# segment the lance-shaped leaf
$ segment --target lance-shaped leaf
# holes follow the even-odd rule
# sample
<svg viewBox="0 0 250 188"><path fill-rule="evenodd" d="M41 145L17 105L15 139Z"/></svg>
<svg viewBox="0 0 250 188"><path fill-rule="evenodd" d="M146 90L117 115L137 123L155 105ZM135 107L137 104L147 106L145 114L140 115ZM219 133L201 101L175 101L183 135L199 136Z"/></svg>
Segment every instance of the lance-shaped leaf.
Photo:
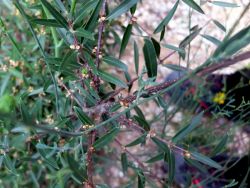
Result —
<svg viewBox="0 0 250 188"><path fill-rule="evenodd" d="M89 125L93 125L95 123L87 116L88 115L84 113L80 108L75 106L74 108L74 112L75 111L77 116L82 123L85 124Z"/></svg>
<svg viewBox="0 0 250 188"><path fill-rule="evenodd" d="M124 151L121 155L121 161L123 172L126 173L128 168L128 161L127 156L125 152Z"/></svg>
<svg viewBox="0 0 250 188"><path fill-rule="evenodd" d="M30 22L36 24L42 25L50 27L64 27L54 19L30 19Z"/></svg>
<svg viewBox="0 0 250 188"><path fill-rule="evenodd" d="M168 24L172 18L178 6L179 2L179 0L178 0L173 7L168 13L167 15L161 22L157 27L154 32L154 34L161 32L166 25L168 25Z"/></svg>
<svg viewBox="0 0 250 188"><path fill-rule="evenodd" d="M235 8L240 6L234 3L227 2L221 1L209 1L209 3L211 3L217 6L226 7L231 8Z"/></svg>
<svg viewBox="0 0 250 188"><path fill-rule="evenodd" d="M103 80L116 85L120 87L127 88L127 84L122 81L119 79L103 71L99 70L99 75L102 80L103 78Z"/></svg>
<svg viewBox="0 0 250 188"><path fill-rule="evenodd" d="M127 26L122 39L120 50L120 57L124 52L125 50L131 35L133 25L132 24L128 24L128 26Z"/></svg>
<svg viewBox="0 0 250 188"><path fill-rule="evenodd" d="M201 113L194 117L189 125L185 126L184 128L177 132L177 133L172 139L172 141L176 143L177 142L181 140L197 127L201 122L202 116L203 116L203 112L201 112Z"/></svg>
<svg viewBox="0 0 250 188"><path fill-rule="evenodd" d="M221 169L222 167L222 166L213 160L199 153L195 152L192 152L190 153L193 158L194 159L202 163L217 169Z"/></svg>
<svg viewBox="0 0 250 188"><path fill-rule="evenodd" d="M66 156L68 163L69 167L73 173L73 175L78 181L83 182L87 181L87 174L86 167L82 168L79 164L79 161L76 161L68 152Z"/></svg>
<svg viewBox="0 0 250 188"><path fill-rule="evenodd" d="M192 0L182 0L182 1L195 10L203 14L204 14L204 12L196 2Z"/></svg>
<svg viewBox="0 0 250 188"><path fill-rule="evenodd" d="M220 46L216 49L213 55L213 57L226 57L231 56L241 49L248 45L250 42L250 26L249 26L244 29L243 29L230 38L223 41Z"/></svg>
<svg viewBox="0 0 250 188"><path fill-rule="evenodd" d="M224 32L226 32L226 28L218 21L217 20L213 20L213 23Z"/></svg>
<svg viewBox="0 0 250 188"><path fill-rule="evenodd" d="M77 36L79 37L83 37L87 39L94 40L95 40L93 33L90 32L82 28L80 28L72 32Z"/></svg>
<svg viewBox="0 0 250 188"><path fill-rule="evenodd" d="M56 169L59 169L59 167L56 161L53 157L48 157L45 151L46 150L38 149L37 147L37 149L39 153L47 164Z"/></svg>
<svg viewBox="0 0 250 188"><path fill-rule="evenodd" d="M136 139L130 143L126 145L126 147L130 147L143 143L145 143L147 134L146 133Z"/></svg>
<svg viewBox="0 0 250 188"><path fill-rule="evenodd" d="M165 153L163 152L161 153L156 155L144 162L147 163L153 163L161 160L164 159Z"/></svg>
<svg viewBox="0 0 250 188"><path fill-rule="evenodd" d="M201 35L202 37L211 42L215 45L218 46L221 44L221 41L214 37L209 35Z"/></svg>
<svg viewBox="0 0 250 188"><path fill-rule="evenodd" d="M228 135L226 133L226 136L225 134L219 143L214 149L211 155L213 156L218 154L222 151L226 144L228 139Z"/></svg>
<svg viewBox="0 0 250 188"><path fill-rule="evenodd" d="M166 154L165 152L164 161L166 161L168 164L168 183L171 185L174 179L175 173L175 157L174 153L170 150L167 150Z"/></svg>
<svg viewBox="0 0 250 188"><path fill-rule="evenodd" d="M119 133L119 129L115 127L106 134L94 142L93 147L96 149L98 149L106 145L113 140L118 133Z"/></svg>
<svg viewBox="0 0 250 188"><path fill-rule="evenodd" d="M66 28L68 28L68 24L66 19L50 4L47 0L41 0L42 4L46 7L51 14L57 21L59 23Z"/></svg>
<svg viewBox="0 0 250 188"><path fill-rule="evenodd" d="M134 42L134 56L135 70L137 75L138 75L139 63L139 52L138 47L136 42Z"/></svg>
<svg viewBox="0 0 250 188"><path fill-rule="evenodd" d="M105 56L104 58L103 56L103 61L108 64L112 66L114 66L126 72L128 71L128 69L127 65L123 63L123 62L118 59L114 57L109 56Z"/></svg>
<svg viewBox="0 0 250 188"><path fill-rule="evenodd" d="M165 153L171 152L170 151L170 150L166 143L155 137L151 137L152 141Z"/></svg>
<svg viewBox="0 0 250 188"><path fill-rule="evenodd" d="M141 171L139 171L138 174L138 188L144 188L145 186L145 176L143 172Z"/></svg>
<svg viewBox="0 0 250 188"><path fill-rule="evenodd" d="M126 12L138 2L140 0L124 0L120 5L111 11L107 17L107 20L110 20L115 18Z"/></svg>
<svg viewBox="0 0 250 188"><path fill-rule="evenodd" d="M146 131L149 131L150 130L150 126L148 122L144 119L140 117L135 115L134 117L137 122L138 122L141 127L144 127L142 128Z"/></svg>
<svg viewBox="0 0 250 188"><path fill-rule="evenodd" d="M157 75L157 68L158 64L157 61L157 57L155 49L153 44L151 40L147 38L144 39L144 44L143 49L144 57L146 65L148 76L149 77L156 77Z"/></svg>
<svg viewBox="0 0 250 188"><path fill-rule="evenodd" d="M152 37L151 36L151 40L154 46L157 57L158 58L159 58L161 49L161 47L158 41L157 41Z"/></svg>

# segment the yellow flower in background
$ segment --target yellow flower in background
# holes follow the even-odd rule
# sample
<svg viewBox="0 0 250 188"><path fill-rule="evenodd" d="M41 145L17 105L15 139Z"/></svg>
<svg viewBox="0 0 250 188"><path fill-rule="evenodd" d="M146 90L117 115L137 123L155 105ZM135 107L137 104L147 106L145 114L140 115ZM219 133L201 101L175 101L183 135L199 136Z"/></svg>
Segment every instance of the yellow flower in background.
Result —
<svg viewBox="0 0 250 188"><path fill-rule="evenodd" d="M223 92L220 92L216 93L216 94L213 99L213 102L220 104L224 104L226 98L226 94Z"/></svg>

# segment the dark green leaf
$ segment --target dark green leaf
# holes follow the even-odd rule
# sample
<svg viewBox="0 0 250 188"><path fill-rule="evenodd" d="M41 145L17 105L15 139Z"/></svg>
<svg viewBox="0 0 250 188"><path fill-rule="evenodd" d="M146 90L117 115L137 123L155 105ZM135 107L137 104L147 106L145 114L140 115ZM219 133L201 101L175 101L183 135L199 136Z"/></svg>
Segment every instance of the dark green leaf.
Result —
<svg viewBox="0 0 250 188"><path fill-rule="evenodd" d="M211 42L215 45L218 46L221 44L221 41L214 37L209 35L201 35L202 37Z"/></svg>
<svg viewBox="0 0 250 188"><path fill-rule="evenodd" d="M202 117L203 117L203 112L200 113L192 119L191 123L183 128L184 129L179 130L176 134L172 139L172 141L176 143L177 142L181 140L192 131L199 125L200 125Z"/></svg>
<svg viewBox="0 0 250 188"><path fill-rule="evenodd" d="M77 36L80 37L85 37L83 38L89 39L94 41L95 39L93 33L90 32L82 28L80 28L72 32Z"/></svg>
<svg viewBox="0 0 250 188"><path fill-rule="evenodd" d="M78 179L78 181L83 182L87 181L87 174L86 167L84 168L81 167L81 165L79 165L79 161L76 161L68 152L67 155L67 159L69 167L72 170L74 177Z"/></svg>
<svg viewBox="0 0 250 188"><path fill-rule="evenodd" d="M163 152L161 153L156 155L144 162L147 163L153 163L158 161L164 159L165 153Z"/></svg>
<svg viewBox="0 0 250 188"><path fill-rule="evenodd" d="M168 181L170 185L172 184L174 179L175 173L175 157L174 153L170 150L166 150L169 151L165 153L165 155L164 159L168 164Z"/></svg>
<svg viewBox="0 0 250 188"><path fill-rule="evenodd" d="M44 25L50 27L64 27L54 19L30 19L30 22L35 24Z"/></svg>
<svg viewBox="0 0 250 188"><path fill-rule="evenodd" d="M123 63L123 62L118 59L114 57L109 56L105 56L104 58L103 56L103 61L108 64L116 67L126 72L128 71L128 69L127 65Z"/></svg>
<svg viewBox="0 0 250 188"><path fill-rule="evenodd" d="M125 146L128 147L129 147L137 145L143 143L145 143L147 135L146 133L136 139L130 143Z"/></svg>
<svg viewBox="0 0 250 188"><path fill-rule="evenodd" d="M68 24L66 19L61 15L62 14L58 12L51 4L52 3L50 3L46 0L41 0L42 4L46 7L51 14L57 21L59 23L66 28L68 28Z"/></svg>
<svg viewBox="0 0 250 188"><path fill-rule="evenodd" d="M175 46L168 44L162 44L162 46L167 48L178 52L182 54L186 53L184 52L186 51L181 48L179 48Z"/></svg>
<svg viewBox="0 0 250 188"><path fill-rule="evenodd" d="M95 149L99 149L104 146L108 144L108 143L112 141L119 132L119 129L115 127L106 134L94 142L93 146Z"/></svg>
<svg viewBox="0 0 250 188"><path fill-rule="evenodd" d="M232 8L239 7L237 4L233 3L226 2L222 1L208 1L211 3L215 5L223 7L227 7Z"/></svg>
<svg viewBox="0 0 250 188"><path fill-rule="evenodd" d="M99 70L99 75L102 80L103 78L103 80L116 85L120 87L127 88L127 84L122 81L119 79L103 71Z"/></svg>
<svg viewBox="0 0 250 188"><path fill-rule="evenodd" d="M159 58L161 50L161 47L158 41L156 41L152 36L151 38L152 42L154 46L157 57Z"/></svg>
<svg viewBox="0 0 250 188"><path fill-rule="evenodd" d="M85 124L90 125L94 125L94 122L83 112L80 108L75 106L74 108L74 112L75 111L77 116L82 123Z"/></svg>
<svg viewBox="0 0 250 188"><path fill-rule="evenodd" d="M211 155L213 156L218 154L222 151L226 144L228 139L228 135L226 133L226 136L225 134L219 143L214 149Z"/></svg>
<svg viewBox="0 0 250 188"><path fill-rule="evenodd" d="M195 1L191 0L182 0L182 1L192 8L200 13L204 14L203 10L201 9L199 5L197 5L197 3Z"/></svg>
<svg viewBox="0 0 250 188"><path fill-rule="evenodd" d="M138 122L141 127L144 127L142 128L146 131L149 131L150 130L150 126L148 122L144 119L140 117L135 115L134 117L137 122Z"/></svg>
<svg viewBox="0 0 250 188"><path fill-rule="evenodd" d="M151 138L156 145L165 153L169 153L170 151L170 150L166 143L155 137L151 137Z"/></svg>
<svg viewBox="0 0 250 188"><path fill-rule="evenodd" d="M134 42L134 56L135 70L137 75L138 75L139 63L139 52L138 47L135 41Z"/></svg>
<svg viewBox="0 0 250 188"><path fill-rule="evenodd" d="M219 22L217 20L213 20L213 23L219 28L223 31L226 32L226 28Z"/></svg>
<svg viewBox="0 0 250 188"><path fill-rule="evenodd" d="M161 32L166 25L168 25L168 24L172 18L178 6L179 2L179 0L178 0L173 7L168 13L167 15L161 22L157 27L154 32L154 34Z"/></svg>
<svg viewBox="0 0 250 188"><path fill-rule="evenodd" d="M4 163L7 169L11 171L11 173L16 174L17 174L17 172L13 163L8 155L4 155L3 160Z"/></svg>
<svg viewBox="0 0 250 188"><path fill-rule="evenodd" d="M125 152L124 151L121 155L121 161L123 172L126 173L128 168L128 161L127 156Z"/></svg>
<svg viewBox="0 0 250 188"><path fill-rule="evenodd" d="M144 188L145 186L145 177L143 172L141 171L139 171L138 174L138 188Z"/></svg>
<svg viewBox="0 0 250 188"><path fill-rule="evenodd" d="M198 29L194 31L189 35L183 39L179 45L179 48L184 48L191 43L191 41L197 37L200 32L202 28L201 28L199 29Z"/></svg>
<svg viewBox="0 0 250 188"><path fill-rule="evenodd" d="M219 47L216 50L213 55L213 57L230 57L238 51L245 47L246 46L250 43L250 26L248 26L240 31L230 38L223 41Z"/></svg>
<svg viewBox="0 0 250 188"><path fill-rule="evenodd" d="M148 74L148 77L156 77L157 75L157 67L158 65L156 52L153 44L151 40L146 38L144 40L143 52L145 61Z"/></svg>
<svg viewBox="0 0 250 188"><path fill-rule="evenodd" d="M126 12L138 2L140 0L124 0L119 6L112 10L108 16L107 15L107 20L110 20L115 18Z"/></svg>
<svg viewBox="0 0 250 188"><path fill-rule="evenodd" d="M54 169L59 169L59 167L56 161L51 157L47 157L47 155L45 151L46 150L40 149L37 148L38 151L46 163L52 167L56 168Z"/></svg>
<svg viewBox="0 0 250 188"><path fill-rule="evenodd" d="M120 56L123 54L126 48L131 35L133 25L132 24L128 24L128 25L124 33L121 44L120 51Z"/></svg>
<svg viewBox="0 0 250 188"><path fill-rule="evenodd" d="M76 24L81 21L87 16L89 15L89 12L93 10L97 5L98 1L94 0L90 1L84 1L79 9L77 16L76 14L76 19L75 19L73 24L75 25Z"/></svg>
<svg viewBox="0 0 250 188"><path fill-rule="evenodd" d="M222 166L213 160L199 153L195 152L192 152L190 153L193 158L198 161L202 163L217 169L221 169L222 167Z"/></svg>

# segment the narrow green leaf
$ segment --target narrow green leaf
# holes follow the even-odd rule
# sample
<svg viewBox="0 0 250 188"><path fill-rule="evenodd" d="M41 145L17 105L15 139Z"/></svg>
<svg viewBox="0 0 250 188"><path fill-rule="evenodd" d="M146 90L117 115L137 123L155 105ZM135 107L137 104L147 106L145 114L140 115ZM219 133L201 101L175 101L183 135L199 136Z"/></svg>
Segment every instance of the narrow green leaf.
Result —
<svg viewBox="0 0 250 188"><path fill-rule="evenodd" d="M155 137L151 137L152 141L165 153L169 153L170 151L170 150L166 143Z"/></svg>
<svg viewBox="0 0 250 188"><path fill-rule="evenodd" d="M125 152L124 151L121 155L121 161L123 172L126 173L128 168L128 161L127 156Z"/></svg>
<svg viewBox="0 0 250 188"><path fill-rule="evenodd" d="M170 186L173 182L175 174L175 157L174 153L170 150L169 149L167 153L165 153L164 161L165 160L168 164L168 182Z"/></svg>
<svg viewBox="0 0 250 188"><path fill-rule="evenodd" d="M30 22L36 24L42 25L50 27L64 27L54 19L30 19Z"/></svg>
<svg viewBox="0 0 250 188"><path fill-rule="evenodd" d="M220 46L216 49L213 55L213 57L229 57L231 56L246 46L250 43L250 26L248 26L240 31L230 38L223 41Z"/></svg>
<svg viewBox="0 0 250 188"><path fill-rule="evenodd" d="M136 139L130 143L125 146L128 147L129 147L137 145L143 143L145 143L147 135L146 133Z"/></svg>
<svg viewBox="0 0 250 188"><path fill-rule="evenodd" d="M202 163L217 169L221 169L222 167L222 166L213 160L199 153L195 152L192 152L190 153L193 158L198 161Z"/></svg>
<svg viewBox="0 0 250 188"><path fill-rule="evenodd" d="M153 44L151 40L146 38L144 40L143 52L145 61L148 74L148 77L156 77L157 75L157 67L158 65L156 52Z"/></svg>
<svg viewBox="0 0 250 188"><path fill-rule="evenodd" d="M17 174L17 172L13 163L8 155L4 155L3 159L3 163L4 163L6 168L12 172L13 174Z"/></svg>
<svg viewBox="0 0 250 188"><path fill-rule="evenodd" d="M56 161L51 157L48 158L46 155L46 152L44 150L40 149L37 148L37 149L39 153L47 164L56 169L59 169L59 167Z"/></svg>
<svg viewBox="0 0 250 188"><path fill-rule="evenodd" d="M91 11L97 6L98 1L94 0L90 1L84 1L81 6L82 7L77 8L79 9L77 16L76 14L76 19L74 20L73 25L74 25L78 23L88 16Z"/></svg>
<svg viewBox="0 0 250 188"><path fill-rule="evenodd" d="M142 128L146 131L149 131L150 129L150 124L144 119L140 117L135 115L134 117L137 122L138 122L141 127L144 127Z"/></svg>
<svg viewBox="0 0 250 188"><path fill-rule="evenodd" d="M146 119L143 113L139 107L137 105L134 109L138 116L143 119L145 120Z"/></svg>
<svg viewBox="0 0 250 188"><path fill-rule="evenodd" d="M132 24L128 24L128 26L127 26L122 39L120 50L120 56L123 54L126 48L131 35L133 25Z"/></svg>
<svg viewBox="0 0 250 188"><path fill-rule="evenodd" d="M226 133L226 136L225 134L219 143L214 149L211 155L213 156L218 154L222 151L226 144L228 139L228 135Z"/></svg>
<svg viewBox="0 0 250 188"><path fill-rule="evenodd" d="M72 32L77 36L80 37L85 37L83 38L89 39L94 41L95 39L93 33L90 32L82 28L80 28Z"/></svg>
<svg viewBox="0 0 250 188"><path fill-rule="evenodd" d="M104 146L108 144L108 143L112 141L119 132L119 129L115 127L106 134L94 142L93 146L95 149L99 149Z"/></svg>
<svg viewBox="0 0 250 188"><path fill-rule="evenodd" d="M211 42L215 45L218 46L221 44L221 41L214 37L209 35L201 35L202 37Z"/></svg>
<svg viewBox="0 0 250 188"><path fill-rule="evenodd" d="M116 85L120 87L127 88L127 84L122 81L119 79L103 71L99 70L99 74L100 78L104 80L105 81L109 82Z"/></svg>
<svg viewBox="0 0 250 188"><path fill-rule="evenodd" d="M209 1L209 3L211 3L217 6L225 7L232 8L241 7L239 6L235 3L226 2L222 1Z"/></svg>
<svg viewBox="0 0 250 188"><path fill-rule="evenodd" d="M139 52L138 47L136 42L134 40L134 56L135 70L137 75L138 75L139 63Z"/></svg>
<svg viewBox="0 0 250 188"><path fill-rule="evenodd" d="M179 2L179 0L178 0L173 7L168 13L167 15L161 22L157 27L154 32L154 34L161 32L165 26L169 25L168 24L172 18L178 6Z"/></svg>
<svg viewBox="0 0 250 188"><path fill-rule="evenodd" d="M90 125L94 125L94 122L83 112L80 108L75 106L74 108L74 112L75 111L77 116L82 123L85 124Z"/></svg>
<svg viewBox="0 0 250 188"><path fill-rule="evenodd" d="M192 41L197 37L200 32L202 28L198 29L195 30L182 40L180 44L179 43L179 48L184 48L192 42L190 41Z"/></svg>
<svg viewBox="0 0 250 188"><path fill-rule="evenodd" d="M157 41L152 37L151 36L151 40L154 46L157 57L158 58L159 58L161 50L161 47L158 41Z"/></svg>
<svg viewBox="0 0 250 188"><path fill-rule="evenodd" d="M66 156L67 158L67 160L69 167L73 173L74 177L77 179L79 180L77 181L83 182L87 181L87 174L86 167L84 168L81 167L81 165L79 165L79 161L76 161L68 152Z"/></svg>
<svg viewBox="0 0 250 188"><path fill-rule="evenodd" d="M219 22L217 20L213 20L213 23L219 28L223 31L226 32L226 28Z"/></svg>
<svg viewBox="0 0 250 188"><path fill-rule="evenodd" d="M175 46L168 44L162 44L162 46L167 48L178 52L184 54L185 52L186 51L181 48L179 48Z"/></svg>
<svg viewBox="0 0 250 188"><path fill-rule="evenodd" d="M196 2L192 0L182 0L182 1L192 8L200 13L204 14L204 12Z"/></svg>
<svg viewBox="0 0 250 188"><path fill-rule="evenodd" d="M176 143L177 142L181 140L192 131L199 125L200 125L202 117L203 117L203 112L200 113L192 119L191 123L183 128L184 129L179 130L176 134L172 139L172 141Z"/></svg>
<svg viewBox="0 0 250 188"><path fill-rule="evenodd" d="M144 188L145 186L145 176L143 172L141 171L139 171L138 174L138 188Z"/></svg>
<svg viewBox="0 0 250 188"><path fill-rule="evenodd" d="M114 66L126 72L128 71L128 68L126 64L125 64L120 60L114 57L109 56L105 56L104 58L103 56L103 61L108 64L112 66Z"/></svg>
<svg viewBox="0 0 250 188"><path fill-rule="evenodd" d="M115 18L126 12L138 2L140 0L124 0L120 5L111 11L107 17L107 20L110 20Z"/></svg>
<svg viewBox="0 0 250 188"><path fill-rule="evenodd" d="M42 4L46 7L51 14L57 21L59 23L66 28L68 28L68 24L66 19L61 15L62 14L58 12L51 4L52 3L50 3L46 0L41 0Z"/></svg>
<svg viewBox="0 0 250 188"><path fill-rule="evenodd" d="M153 163L161 160L164 159L165 153L163 152L161 153L160 153L154 156L146 161L144 162L147 163Z"/></svg>

